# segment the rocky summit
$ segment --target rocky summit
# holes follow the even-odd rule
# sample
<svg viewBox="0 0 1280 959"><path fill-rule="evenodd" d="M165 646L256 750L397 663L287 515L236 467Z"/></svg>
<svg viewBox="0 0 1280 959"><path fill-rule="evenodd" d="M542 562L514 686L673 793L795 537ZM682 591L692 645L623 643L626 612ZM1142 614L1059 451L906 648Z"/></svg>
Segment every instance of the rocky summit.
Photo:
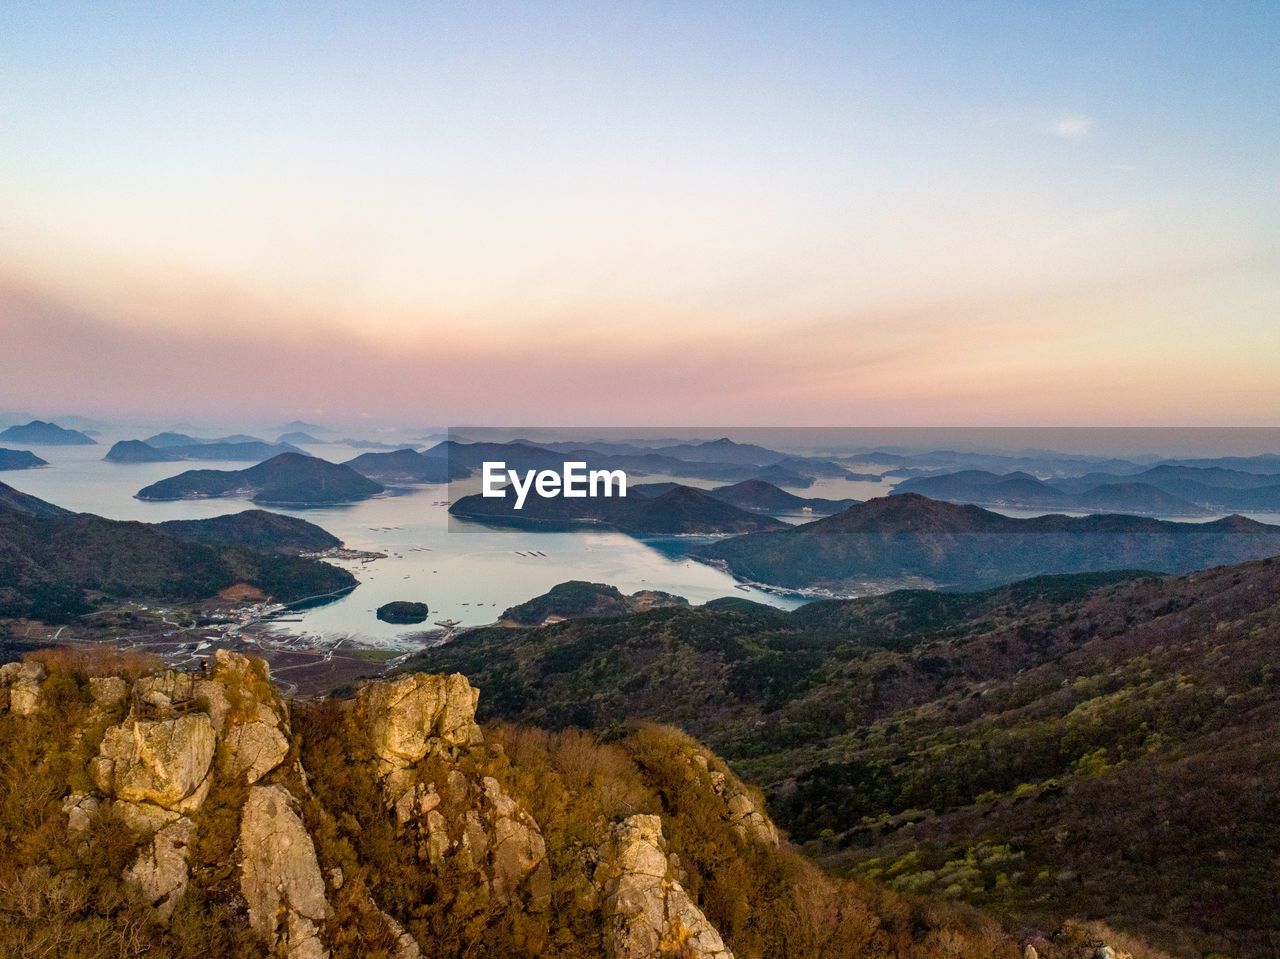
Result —
<svg viewBox="0 0 1280 959"><path fill-rule="evenodd" d="M0 794L0 942L29 942L30 954L102 956L442 957L459 955L628 959L792 959L873 955L1017 958L1030 946L1048 959L1076 959L1104 941L1091 931L1017 938L969 907L910 903L890 891L831 878L787 845L753 790L707 749L674 729L639 723L606 740L573 729L559 732L475 722L480 692L462 675L411 674L359 684L347 698L285 701L261 661L220 649L197 673L154 668L117 652L114 664L77 661L57 649L0 668L0 760L9 790Z"/></svg>

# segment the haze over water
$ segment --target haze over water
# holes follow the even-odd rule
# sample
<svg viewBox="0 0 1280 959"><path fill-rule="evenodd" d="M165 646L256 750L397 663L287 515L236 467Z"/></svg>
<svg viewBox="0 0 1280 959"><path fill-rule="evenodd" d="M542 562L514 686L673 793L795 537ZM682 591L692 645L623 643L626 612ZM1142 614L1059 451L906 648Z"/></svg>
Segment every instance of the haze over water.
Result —
<svg viewBox="0 0 1280 959"><path fill-rule="evenodd" d="M624 592L662 589L697 604L723 596L739 596L789 609L804 601L801 597L744 586L722 571L681 555L699 536L645 540L601 530L546 533L476 525L447 517L447 501L477 485L476 477L462 483L391 488L387 494L350 505L303 509L273 509L320 525L355 550L386 553L386 558L372 561L334 561L355 573L361 586L338 601L290 615L278 628L299 634L354 637L365 643L402 645L406 638L447 619L468 627L493 622L505 608L523 602L566 580L578 579L615 585ZM256 507L245 499L219 498L150 502L134 498L140 488L188 469L244 469L250 463L202 461L126 464L106 462L102 458L114 440L149 434L100 436L97 446L35 447L51 467L0 473L0 481L65 508L118 519L149 522L205 518ZM1062 448L1078 455L1092 450L1106 456L1134 453L1136 459L1158 455L1244 454L1280 449L1280 430L1166 431L1051 431ZM734 438L783 445L791 437L790 452L837 450L855 439L920 443L970 447L1049 437L1008 430L791 431L769 429L734 431ZM894 484L826 478L794 493L810 497L867 499L888 494ZM410 627L382 623L373 616L377 607L393 600L425 601L432 610L425 625ZM308 452L336 463L351 459L360 451L344 443L307 446ZM706 488L721 483L653 475L632 475L631 483L672 480ZM1039 516L1049 510L999 509L1010 516ZM1280 523L1280 514L1248 513L1262 522ZM783 519L795 523L816 518L794 514ZM599 437L600 430L582 429L579 437ZM885 469L871 461L864 465L870 473Z"/></svg>

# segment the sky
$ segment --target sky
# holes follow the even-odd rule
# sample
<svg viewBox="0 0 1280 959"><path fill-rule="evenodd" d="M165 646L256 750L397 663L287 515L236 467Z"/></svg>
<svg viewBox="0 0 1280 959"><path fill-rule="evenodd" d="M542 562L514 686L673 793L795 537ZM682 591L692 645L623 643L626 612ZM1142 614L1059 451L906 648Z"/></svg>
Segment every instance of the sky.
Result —
<svg viewBox="0 0 1280 959"><path fill-rule="evenodd" d="M1280 425L1280 5L1272 2L714 2L632 3L19 3L0 5L0 410L395 424Z"/></svg>

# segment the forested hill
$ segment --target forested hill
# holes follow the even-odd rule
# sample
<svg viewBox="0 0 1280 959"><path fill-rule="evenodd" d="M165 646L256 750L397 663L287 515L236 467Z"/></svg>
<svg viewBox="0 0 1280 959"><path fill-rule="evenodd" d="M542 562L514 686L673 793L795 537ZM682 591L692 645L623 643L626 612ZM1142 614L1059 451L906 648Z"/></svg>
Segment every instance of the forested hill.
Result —
<svg viewBox="0 0 1280 959"><path fill-rule="evenodd" d="M613 620L579 620L531 630L477 630L415 658L410 668L465 671L484 692L481 712L523 722L602 729L636 717L672 722L709 743L746 779L764 787L780 824L829 864L878 876L893 885L1017 911L1103 916L1174 946L1248 955L1275 954L1280 938L1280 911L1257 904L1280 902L1280 662L1280 561L1270 559L1175 577L1120 573L1044 578L971 595L904 591L870 599L815 603L788 614L742 602L712 608L664 609Z"/></svg>

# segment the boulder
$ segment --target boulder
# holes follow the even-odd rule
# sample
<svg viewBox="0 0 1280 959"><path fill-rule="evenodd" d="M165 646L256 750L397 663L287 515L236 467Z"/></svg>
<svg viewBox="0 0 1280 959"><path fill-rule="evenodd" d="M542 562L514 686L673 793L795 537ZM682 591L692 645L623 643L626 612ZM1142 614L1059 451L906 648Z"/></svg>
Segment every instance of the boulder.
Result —
<svg viewBox="0 0 1280 959"><path fill-rule="evenodd" d="M126 721L107 730L91 770L95 782L104 793L125 801L151 803L166 809L192 811L199 807L209 786L208 777L216 745L214 731L208 714L194 713L166 720L148 721L138 720Z"/></svg>
<svg viewBox="0 0 1280 959"><path fill-rule="evenodd" d="M243 851L241 891L247 903L251 928L275 947L281 944L288 959L321 959L330 955L321 938L321 925L331 909L325 898L325 886L312 840L294 807L293 798L282 785L252 786L243 811L239 847Z"/></svg>
<svg viewBox="0 0 1280 959"><path fill-rule="evenodd" d="M100 807L99 799L83 793L73 792L63 799L62 811L68 815L68 832L74 835L84 833L90 826Z"/></svg>

